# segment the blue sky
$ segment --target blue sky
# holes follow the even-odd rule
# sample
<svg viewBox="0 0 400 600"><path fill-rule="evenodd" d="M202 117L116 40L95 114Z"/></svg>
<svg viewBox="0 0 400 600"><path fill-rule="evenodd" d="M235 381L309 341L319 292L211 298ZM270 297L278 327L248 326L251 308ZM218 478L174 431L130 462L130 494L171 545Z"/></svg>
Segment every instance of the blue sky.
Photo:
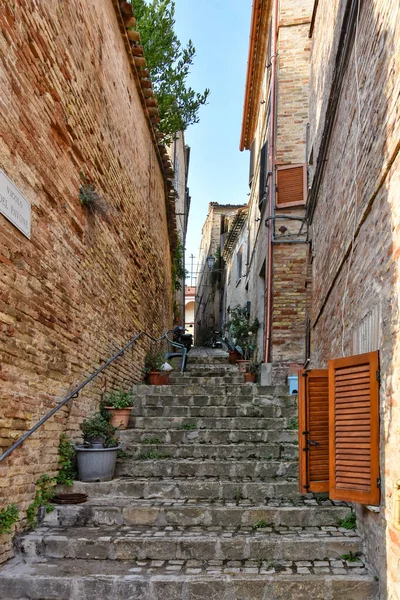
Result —
<svg viewBox="0 0 400 600"><path fill-rule="evenodd" d="M211 91L208 104L200 109L200 123L191 126L185 133L185 142L191 146L191 158L189 176L189 186L192 199L186 245L186 263L190 262L189 256L193 253L197 261L201 235L201 229L206 217L209 202L240 204L247 202L249 156L247 151L240 152L239 147L250 29L252 0L176 0L176 32L183 45L191 38L196 50L196 55L188 83L197 91L202 92L207 86Z"/></svg>

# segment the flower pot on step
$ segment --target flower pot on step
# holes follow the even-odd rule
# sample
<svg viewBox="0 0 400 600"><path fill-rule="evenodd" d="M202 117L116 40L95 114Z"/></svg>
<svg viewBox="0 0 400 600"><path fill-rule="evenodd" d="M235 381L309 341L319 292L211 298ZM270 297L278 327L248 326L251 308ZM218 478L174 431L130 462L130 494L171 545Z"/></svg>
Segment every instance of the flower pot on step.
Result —
<svg viewBox="0 0 400 600"><path fill-rule="evenodd" d="M127 429L131 413L132 407L120 409L114 408L109 406L105 406L106 410L111 413L112 417L111 418L111 425L121 430Z"/></svg>
<svg viewBox="0 0 400 600"><path fill-rule="evenodd" d="M121 447L120 443L119 445L114 447L98 448L79 446L74 445L77 455L78 473L80 481L89 482L100 482L109 481L113 479L118 451Z"/></svg>
<svg viewBox="0 0 400 600"><path fill-rule="evenodd" d="M169 382L169 372L150 371L147 376L147 383L150 385L167 385Z"/></svg>
<svg viewBox="0 0 400 600"><path fill-rule="evenodd" d="M250 360L238 360L237 363L239 370L239 372L244 373L246 372L247 366L248 365L250 364Z"/></svg>
<svg viewBox="0 0 400 600"><path fill-rule="evenodd" d="M232 350L234 351L229 351L229 364L237 364L238 360L242 359L242 355L236 350Z"/></svg>
<svg viewBox="0 0 400 600"><path fill-rule="evenodd" d="M245 382L247 383L249 382L254 383L256 378L256 374L254 373L249 373L245 372L244 375Z"/></svg>

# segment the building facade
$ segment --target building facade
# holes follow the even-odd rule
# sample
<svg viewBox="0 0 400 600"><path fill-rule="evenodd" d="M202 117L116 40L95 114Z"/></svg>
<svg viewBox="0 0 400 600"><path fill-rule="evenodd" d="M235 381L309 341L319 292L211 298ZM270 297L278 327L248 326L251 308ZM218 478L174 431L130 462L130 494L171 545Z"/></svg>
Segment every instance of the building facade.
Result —
<svg viewBox="0 0 400 600"><path fill-rule="evenodd" d="M176 246L175 199L172 165L154 127L159 115L139 42L141 36L132 27L135 23L130 4L71 1L67 2L3 2L0 17L0 53L2 65L0 80L0 177L2 210L0 215L1 275L0 343L1 347L0 452L4 451L141 329L157 337L172 325L173 303L171 265ZM58 469L58 441L63 431L75 439L80 438L79 423L98 408L101 392L113 386L126 386L141 379L145 344L138 345L66 406L0 464L0 509L12 502L20 509L21 526L35 494L35 482L44 472L53 477ZM0 562L12 555L10 535L0 536Z"/></svg>
<svg viewBox="0 0 400 600"><path fill-rule="evenodd" d="M309 0L294 1L290 0L259 0L253 4L246 86L240 149L250 151L247 261L243 286L251 303L250 319L258 318L261 325L259 336L259 358L272 367L272 382L284 382L294 366L303 364L305 352L304 342L307 264L307 230L305 224L305 206L307 187L306 155L307 137L310 48L309 31L313 2Z"/></svg>
<svg viewBox="0 0 400 600"><path fill-rule="evenodd" d="M375 495L375 501L356 502L358 525L364 533L367 557L379 576L381 600L398 600L400 595L400 423L398 382L400 375L399 333L400 175L400 129L399 108L400 23L398 2L376 0L372 2L320 0L315 6L310 34L312 41L310 105L310 137L308 153L310 191L307 206L310 242L309 262L312 268L312 291L308 305L311 326L310 363L312 368L325 369L333 359L360 360L357 356L379 355L380 386L376 374L372 372L370 385L353 382L351 395L351 429L356 439L347 441L347 454L355 457L350 472L342 472L348 479L347 488L355 493L364 489ZM338 432L339 418L336 403L332 409L334 431ZM371 390L379 386L375 409ZM334 473L337 486L341 472L335 463Z"/></svg>

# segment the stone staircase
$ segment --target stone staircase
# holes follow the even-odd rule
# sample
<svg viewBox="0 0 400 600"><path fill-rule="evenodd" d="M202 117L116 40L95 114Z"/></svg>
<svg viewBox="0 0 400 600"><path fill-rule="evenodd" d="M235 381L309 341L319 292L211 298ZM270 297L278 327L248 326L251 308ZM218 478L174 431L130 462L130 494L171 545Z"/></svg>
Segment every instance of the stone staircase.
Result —
<svg viewBox="0 0 400 600"><path fill-rule="evenodd" d="M137 401L129 430L120 433L128 456L118 463L116 480L103 483L75 483L73 491L84 491L90 497L87 503L74 506L58 506L36 530L16 540L17 556L0 571L0 599L67 600L115 599L120 600L343 600L371 600L376 598L376 584L361 555L361 541L356 532L341 528L337 523L351 511L344 503L329 501L326 496L299 495L297 480L297 432L293 428L297 402L282 388L263 388L253 384L245 384L236 367L228 364L222 353L193 349L186 374L173 374L170 386L135 386Z"/></svg>

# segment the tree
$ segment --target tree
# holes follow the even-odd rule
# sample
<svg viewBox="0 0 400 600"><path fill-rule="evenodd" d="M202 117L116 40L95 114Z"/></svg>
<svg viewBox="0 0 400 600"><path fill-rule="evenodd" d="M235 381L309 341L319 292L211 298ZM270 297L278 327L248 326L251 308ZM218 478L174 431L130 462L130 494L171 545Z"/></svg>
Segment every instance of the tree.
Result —
<svg viewBox="0 0 400 600"><path fill-rule="evenodd" d="M165 136L167 142L173 139L177 132L186 130L188 126L199 121L198 113L200 106L206 104L209 93L209 88L202 93L195 92L186 82L195 54L195 49L190 39L184 48L174 32L175 16L175 2L171 0L149 0L147 4L144 0L132 0L133 8L144 49L144 53L157 99L160 116L160 130Z"/></svg>

